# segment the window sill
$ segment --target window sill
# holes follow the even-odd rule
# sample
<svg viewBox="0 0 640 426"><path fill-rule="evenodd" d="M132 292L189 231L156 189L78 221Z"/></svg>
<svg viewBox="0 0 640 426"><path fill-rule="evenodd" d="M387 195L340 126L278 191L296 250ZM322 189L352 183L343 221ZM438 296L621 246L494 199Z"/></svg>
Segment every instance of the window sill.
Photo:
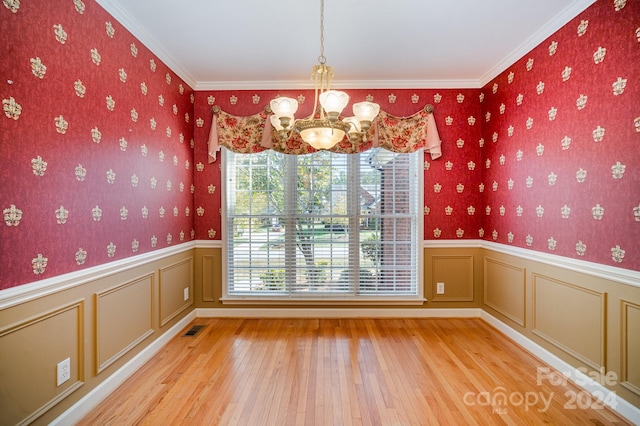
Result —
<svg viewBox="0 0 640 426"><path fill-rule="evenodd" d="M232 297L229 296L218 299L222 303L228 305L292 305L335 306L352 306L356 305L369 306L416 306L423 305L428 299L421 297L384 299L379 297L373 298L336 298L328 297L320 298L278 297L270 297L236 296Z"/></svg>

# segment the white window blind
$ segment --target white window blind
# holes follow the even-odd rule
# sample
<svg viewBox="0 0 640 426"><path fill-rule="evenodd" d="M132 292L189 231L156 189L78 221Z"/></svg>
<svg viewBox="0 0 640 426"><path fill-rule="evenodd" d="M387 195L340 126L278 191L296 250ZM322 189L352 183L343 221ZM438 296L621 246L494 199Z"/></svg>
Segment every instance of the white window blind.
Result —
<svg viewBox="0 0 640 426"><path fill-rule="evenodd" d="M227 296L299 297L303 298L326 297L350 298L384 296L417 296L419 222L422 218L419 199L419 162L422 153L396 154L379 148L359 154L337 154L325 151L299 156L286 155L270 150L254 154L237 154L225 151L226 205Z"/></svg>

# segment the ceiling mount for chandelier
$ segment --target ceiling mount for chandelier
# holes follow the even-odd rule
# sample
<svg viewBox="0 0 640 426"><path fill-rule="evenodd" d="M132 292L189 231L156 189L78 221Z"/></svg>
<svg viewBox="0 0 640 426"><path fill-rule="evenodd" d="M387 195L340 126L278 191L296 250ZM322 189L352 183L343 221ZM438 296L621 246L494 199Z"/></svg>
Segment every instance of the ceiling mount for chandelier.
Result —
<svg viewBox="0 0 640 426"><path fill-rule="evenodd" d="M303 140L316 149L329 149L342 140L346 136L350 139L354 137L361 136L366 139L366 133L379 112L380 108L378 104L370 102L361 102L353 105L354 116L340 119L340 115L349 101L349 96L344 92L331 90L330 85L333 78L333 68L326 65L326 59L324 55L324 0L320 0L320 55L318 59L319 64L313 67L311 77L315 83L314 109L311 115L306 118L296 120L294 116L298 108L298 103L296 99L285 97L274 98L270 103L270 107L274 115L271 116L271 122L274 128L278 131L281 138L289 138L293 132L298 132Z"/></svg>

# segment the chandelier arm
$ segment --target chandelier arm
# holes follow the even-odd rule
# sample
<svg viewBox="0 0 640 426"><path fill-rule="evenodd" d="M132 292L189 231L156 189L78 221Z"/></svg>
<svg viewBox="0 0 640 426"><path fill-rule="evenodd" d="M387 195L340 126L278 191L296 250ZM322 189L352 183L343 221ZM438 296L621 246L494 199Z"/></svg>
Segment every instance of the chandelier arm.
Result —
<svg viewBox="0 0 640 426"><path fill-rule="evenodd" d="M320 95L328 90L325 86L326 78L326 69L323 64L322 67L320 71L320 76L318 77L320 81L320 91L319 89ZM320 116L321 121L325 118L324 111L322 104L320 104L319 110ZM316 98L319 103L319 95L316 90Z"/></svg>
<svg viewBox="0 0 640 426"><path fill-rule="evenodd" d="M319 100L318 85L318 71L315 66L314 69L315 78L314 85L315 89L314 98L314 105L313 110L310 117L310 118L314 120L317 109ZM322 108L320 108L321 112L321 116L322 114Z"/></svg>

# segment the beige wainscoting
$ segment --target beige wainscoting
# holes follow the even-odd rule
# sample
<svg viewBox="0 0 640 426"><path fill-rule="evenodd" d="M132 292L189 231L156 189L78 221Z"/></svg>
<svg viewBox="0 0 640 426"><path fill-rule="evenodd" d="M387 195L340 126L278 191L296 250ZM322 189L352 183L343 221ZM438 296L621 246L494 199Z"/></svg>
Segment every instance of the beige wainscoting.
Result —
<svg viewBox="0 0 640 426"><path fill-rule="evenodd" d="M590 289L568 282L533 273L531 277L532 287L532 332L579 360L594 370L598 371L602 368L606 368L606 355L605 351L606 337L606 293Z"/></svg>
<svg viewBox="0 0 640 426"><path fill-rule="evenodd" d="M222 273L221 248L214 248L210 249L196 249L195 264L196 272L195 276L196 300L206 303L216 302L222 295L221 291Z"/></svg>
<svg viewBox="0 0 640 426"><path fill-rule="evenodd" d="M432 265L431 270L430 285L431 301L436 302L474 302L474 255L430 255ZM437 289L438 283L442 284L444 290L442 294L438 294Z"/></svg>
<svg viewBox="0 0 640 426"><path fill-rule="evenodd" d="M634 279L616 279L616 271L612 271L610 280L607 276L608 268L571 261L555 256L547 256L523 250L511 250L516 254L509 254L510 248L500 247L496 250L491 249L494 245L488 244L484 251L484 297L483 309L561 360L591 377L636 407L640 407L640 307L640 282L626 282Z"/></svg>
<svg viewBox="0 0 640 426"><path fill-rule="evenodd" d="M188 258L162 268L159 271L160 325L163 326L193 305L194 301L193 296L193 258Z"/></svg>
<svg viewBox="0 0 640 426"><path fill-rule="evenodd" d="M224 278L222 248L205 242L202 247L194 245L167 253L162 252L83 278L71 286L68 279L56 290L48 290L37 297L30 289L25 298L0 298L0 351L4 361L0 366L0 425L24 423L46 424L54 420L120 371L128 370L135 357L170 335L169 330L194 313L194 308L224 311L250 309L262 312L277 312L288 305L223 305L220 300ZM393 307L394 315L436 312L455 312L456 308L482 309L518 333L573 367L591 372L599 366L615 376L615 382L606 386L637 408L640 404L640 286L586 272L556 257L539 259L537 254L483 242L454 242L442 246L426 245L423 252L423 274L425 303L421 306ZM71 361L71 380L56 387L56 364L68 357ZM296 305L299 309L332 310L336 305ZM367 305L350 306L342 304L336 312L353 312ZM445 294L436 293L437 282L445 282Z"/></svg>
<svg viewBox="0 0 640 426"><path fill-rule="evenodd" d="M621 298L620 304L621 322L621 375L620 380L622 386L640 397L640 302L637 301L633 302Z"/></svg>
<svg viewBox="0 0 640 426"><path fill-rule="evenodd" d="M0 424L27 424L33 421L53 407L83 385L85 378L84 299L80 299L55 306L31 316L24 317L11 324L0 329L0 351L1 357L0 370ZM57 386L57 363L70 358L70 380Z"/></svg>
<svg viewBox="0 0 640 426"><path fill-rule="evenodd" d="M96 374L99 374L106 368L154 332L153 321L154 274L150 273L132 281L121 284L101 292L96 293L96 332Z"/></svg>
<svg viewBox="0 0 640 426"><path fill-rule="evenodd" d="M30 290L25 297L1 300L0 314L0 425L31 424L48 424L107 380L193 310L193 243L182 248L175 248L167 252L161 251L125 261L114 267L95 268L86 275L67 278L61 275L59 285L50 285L40 293ZM57 363L70 358L70 379L57 387ZM187 286L190 290L190 302L184 302L183 290ZM160 307L161 293L165 310Z"/></svg>
<svg viewBox="0 0 640 426"><path fill-rule="evenodd" d="M460 246L448 247L434 247L426 246L423 253L424 271L424 295L427 301L423 308L444 308L448 309L467 308L480 308L482 303L483 259L483 250L476 246L468 246L461 244ZM444 294L437 294L437 283L444 283Z"/></svg>
<svg viewBox="0 0 640 426"><path fill-rule="evenodd" d="M484 258L484 288L483 301L484 305L490 307L518 325L524 327L526 324L526 272L525 268L486 256Z"/></svg>
<svg viewBox="0 0 640 426"><path fill-rule="evenodd" d="M482 301L482 249L478 247L455 247L451 248L424 248L423 267L424 297L428 300L420 306L421 309L438 308L480 308ZM194 269L195 273L194 280L196 291L196 308L206 308L247 309L252 307L259 308L269 307L274 308L290 307L290 305L259 304L225 305L220 301L224 276L221 247L201 247L195 249ZM371 307L363 304L352 305L340 304L340 309L367 309ZM445 282L445 294L436 294L436 286L437 282ZM307 307L316 309L324 307L316 303ZM335 308L335 303L327 302L325 308ZM415 310L417 306L413 305L405 308ZM296 308L304 308L305 305L297 304ZM393 309L404 309L395 305Z"/></svg>

